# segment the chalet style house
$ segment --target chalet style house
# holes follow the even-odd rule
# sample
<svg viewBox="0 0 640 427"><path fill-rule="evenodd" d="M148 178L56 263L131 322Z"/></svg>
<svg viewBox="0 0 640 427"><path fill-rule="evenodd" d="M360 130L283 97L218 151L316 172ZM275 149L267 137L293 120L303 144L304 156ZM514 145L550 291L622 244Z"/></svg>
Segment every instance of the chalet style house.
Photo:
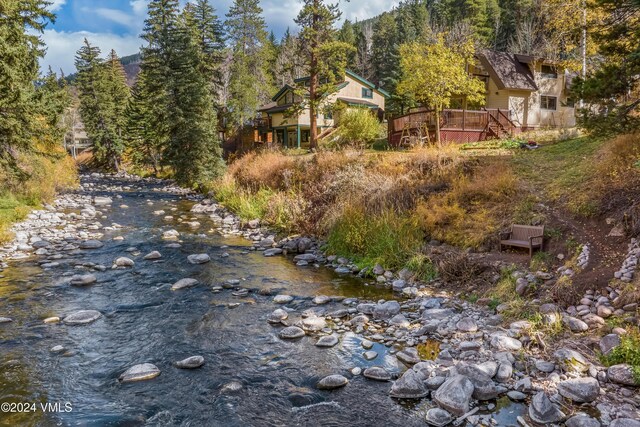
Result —
<svg viewBox="0 0 640 427"><path fill-rule="evenodd" d="M555 62L531 56L487 50L476 53L476 63L469 67L469 73L485 82L486 92L485 102L483 106L469 105L462 98L453 100L451 108L443 111L439 125L442 140L453 142L472 142L501 137L539 128L566 128L575 126L575 115L574 102L568 94L572 75ZM419 109L389 120L389 143L395 146L425 140L433 139L436 124L433 113L425 109Z"/></svg>
<svg viewBox="0 0 640 427"><path fill-rule="evenodd" d="M291 107L300 102L300 98L294 93L294 87L285 85L274 95L271 102L262 106L258 110L259 116L254 123L254 141L261 143L273 143L290 148L308 147L310 131L310 114L308 108L296 115L291 113ZM385 108L385 100L390 94L355 73L347 70L343 80L337 87L337 91L328 96L323 106L317 114L318 135L321 137L331 132L336 124L336 120L333 115L333 106L340 103L347 108L352 107L368 108L381 119ZM302 83L309 78L298 78L294 83Z"/></svg>

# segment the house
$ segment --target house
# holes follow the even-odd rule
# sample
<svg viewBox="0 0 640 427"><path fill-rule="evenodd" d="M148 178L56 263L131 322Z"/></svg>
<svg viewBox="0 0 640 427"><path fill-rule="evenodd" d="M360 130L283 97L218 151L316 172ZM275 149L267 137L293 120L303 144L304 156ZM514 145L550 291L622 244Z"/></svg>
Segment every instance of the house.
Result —
<svg viewBox="0 0 640 427"><path fill-rule="evenodd" d="M489 50L484 50L477 54L478 63L473 68L473 74L486 81L487 89L485 108L490 109L498 109L510 111L510 119L522 130L527 130L543 127L575 127L575 115L574 102L568 92L572 75L555 62L527 55L514 54Z"/></svg>
<svg viewBox="0 0 640 427"><path fill-rule="evenodd" d="M443 110L439 124L442 141L459 142L472 142L501 137L539 128L556 127L573 127L576 123L574 102L569 95L569 89L572 76L560 65L552 61L527 55L515 54L490 50L482 50L476 54L476 63L469 66L469 73L484 81L486 90L484 105L469 105L464 98L452 99L452 108ZM411 144L428 132L428 138L433 139L436 124L433 112L423 108L389 120L388 138L391 145L396 146L407 143Z"/></svg>
<svg viewBox="0 0 640 427"><path fill-rule="evenodd" d="M299 96L295 94L295 87L286 84L274 95L271 102L262 106L258 110L259 116L254 123L254 141L261 143L274 143L290 148L295 147L299 148L308 146L310 133L310 117L309 108L305 109L298 114L292 114L291 107L295 104L302 102ZM343 81L337 85L337 90L328 96L324 104L317 113L318 135L323 136L332 131L337 124L333 114L337 104L341 104L347 108L352 107L368 108L379 117L383 117L385 106L385 100L389 94L364 78L346 69ZM308 81L308 77L296 79L295 84L301 84Z"/></svg>

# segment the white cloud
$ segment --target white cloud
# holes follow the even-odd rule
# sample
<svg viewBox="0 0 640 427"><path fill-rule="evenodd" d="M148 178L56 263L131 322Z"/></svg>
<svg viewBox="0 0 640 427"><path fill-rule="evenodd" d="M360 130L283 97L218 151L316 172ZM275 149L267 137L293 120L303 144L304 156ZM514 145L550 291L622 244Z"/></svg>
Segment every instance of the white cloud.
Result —
<svg viewBox="0 0 640 427"><path fill-rule="evenodd" d="M115 49L119 56L127 56L138 52L143 42L137 35L118 35L110 33L93 33L85 31L71 32L61 32L53 30L45 30L42 37L47 47L47 51L45 56L41 61L41 69L46 70L50 65L55 72L62 69L66 75L75 72L74 60L76 51L82 46L84 37L88 39L92 45L97 45L101 50L104 57L109 53L111 49Z"/></svg>
<svg viewBox="0 0 640 427"><path fill-rule="evenodd" d="M52 4L47 8L51 11L54 12L60 9L66 2L66 0L49 0Z"/></svg>
<svg viewBox="0 0 640 427"><path fill-rule="evenodd" d="M139 26L139 20L136 19L136 17L121 10L108 8L98 8L94 10L96 14L106 19L128 27Z"/></svg>
<svg viewBox="0 0 640 427"><path fill-rule="evenodd" d="M147 9L148 0L131 0L130 4L135 15L140 16L142 16L146 15Z"/></svg>

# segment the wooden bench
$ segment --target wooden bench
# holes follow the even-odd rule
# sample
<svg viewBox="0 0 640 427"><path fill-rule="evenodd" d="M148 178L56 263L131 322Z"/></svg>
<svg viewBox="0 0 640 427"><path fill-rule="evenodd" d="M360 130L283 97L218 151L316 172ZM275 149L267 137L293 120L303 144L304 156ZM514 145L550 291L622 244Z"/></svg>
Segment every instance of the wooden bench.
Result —
<svg viewBox="0 0 640 427"><path fill-rule="evenodd" d="M500 252L504 246L519 247L524 248L528 248L531 257L535 248L543 250L544 236L544 226L531 226L512 224L510 231L500 233Z"/></svg>

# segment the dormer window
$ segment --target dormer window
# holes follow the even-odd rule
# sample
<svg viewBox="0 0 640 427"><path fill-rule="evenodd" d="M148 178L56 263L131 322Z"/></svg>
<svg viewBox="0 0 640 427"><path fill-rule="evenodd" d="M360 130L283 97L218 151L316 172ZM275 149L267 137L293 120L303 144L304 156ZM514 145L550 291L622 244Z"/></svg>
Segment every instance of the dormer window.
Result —
<svg viewBox="0 0 640 427"><path fill-rule="evenodd" d="M372 99L373 97L373 91L372 89L363 87L362 90L362 98L368 99Z"/></svg>
<svg viewBox="0 0 640 427"><path fill-rule="evenodd" d="M544 63L541 67L541 77L543 78L556 79L558 76L557 69L554 67L550 65L544 65Z"/></svg>
<svg viewBox="0 0 640 427"><path fill-rule="evenodd" d="M292 104L294 100L294 95L292 91L290 91L285 94L285 104Z"/></svg>

